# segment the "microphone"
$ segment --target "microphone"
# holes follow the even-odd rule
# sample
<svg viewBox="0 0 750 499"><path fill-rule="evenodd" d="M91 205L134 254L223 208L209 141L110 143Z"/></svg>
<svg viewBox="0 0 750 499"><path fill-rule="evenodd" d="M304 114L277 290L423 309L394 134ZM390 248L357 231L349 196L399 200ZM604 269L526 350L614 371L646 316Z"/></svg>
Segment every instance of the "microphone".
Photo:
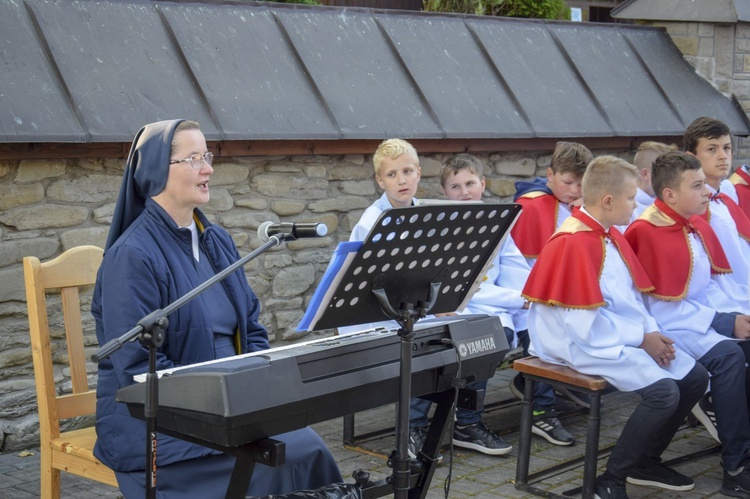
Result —
<svg viewBox="0 0 750 499"><path fill-rule="evenodd" d="M287 236L282 239L293 240L301 238L324 237L328 231L327 226L323 223L314 222L308 223L274 223L270 221L265 221L259 227L257 233L261 241L265 242L270 240L271 236L278 235Z"/></svg>

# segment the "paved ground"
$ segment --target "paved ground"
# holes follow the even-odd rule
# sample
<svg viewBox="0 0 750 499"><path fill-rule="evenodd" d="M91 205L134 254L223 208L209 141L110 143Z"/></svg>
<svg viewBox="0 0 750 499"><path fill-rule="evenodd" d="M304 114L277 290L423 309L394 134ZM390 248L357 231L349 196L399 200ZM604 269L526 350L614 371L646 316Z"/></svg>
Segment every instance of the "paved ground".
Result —
<svg viewBox="0 0 750 499"><path fill-rule="evenodd" d="M470 451L454 449L452 469L448 463L451 452L443 450L445 461L438 469L432 482L429 498L445 497L444 486L449 475L451 479L449 497L486 499L534 497L514 488L518 433L514 430L520 418L520 405L514 401L507 387L514 370L502 370L491 380L486 401L490 406L485 416L486 423L514 445L514 451L506 456L492 457ZM392 433L358 442L357 449L344 447L342 440L342 420L337 419L313 426L330 446L347 482L353 471L360 469L370 472L372 480L379 480L390 474L386 464L386 455L396 446ZM719 492L722 473L718 454L713 453L674 466L679 470L695 478L696 489L686 493L675 493L628 485L630 498L676 498L723 497ZM16 499L39 497L39 464L38 449L29 449L34 455L22 456L19 452L0 454L0 498ZM585 431L585 417L578 411L567 411L563 421L579 442L573 447L556 447L537 437L533 438L531 473L549 468L573 457L582 456ZM634 406L634 395L614 393L604 397L600 447L604 448L614 442ZM679 432L664 457L670 459L713 447L715 443L702 428L686 427ZM113 488L63 474L63 498L115 498L122 497ZM361 435L388 429L395 417L392 405L356 415L356 434ZM545 478L538 486L554 493L562 493L581 485L582 472L581 467ZM598 464L601 470L607 459L601 458Z"/></svg>

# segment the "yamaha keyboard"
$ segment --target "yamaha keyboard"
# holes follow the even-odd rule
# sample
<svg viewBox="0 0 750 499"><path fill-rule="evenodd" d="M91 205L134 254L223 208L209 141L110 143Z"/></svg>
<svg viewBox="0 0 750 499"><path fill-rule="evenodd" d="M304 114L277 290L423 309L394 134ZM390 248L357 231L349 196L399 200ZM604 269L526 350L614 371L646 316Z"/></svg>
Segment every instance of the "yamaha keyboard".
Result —
<svg viewBox="0 0 750 499"><path fill-rule="evenodd" d="M157 425L159 431L219 449L234 447L320 422L398 401L400 357L400 338L396 331L375 330L327 338L175 369L160 374ZM452 316L448 319L420 321L415 326L412 357L412 397L443 392L456 386L456 378L470 383L490 378L509 349L501 323L496 316ZM144 419L145 382L119 389L116 401L126 403L132 416Z"/></svg>

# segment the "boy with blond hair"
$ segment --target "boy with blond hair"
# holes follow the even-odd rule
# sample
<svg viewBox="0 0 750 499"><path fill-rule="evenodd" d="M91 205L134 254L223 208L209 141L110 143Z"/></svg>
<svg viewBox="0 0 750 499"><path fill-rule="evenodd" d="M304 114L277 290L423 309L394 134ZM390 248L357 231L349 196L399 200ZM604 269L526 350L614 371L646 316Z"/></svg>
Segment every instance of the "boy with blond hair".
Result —
<svg viewBox="0 0 750 499"><path fill-rule="evenodd" d="M415 205L419 202L415 197L421 173L417 151L411 144L404 140L395 138L383 141L376 150L373 157L373 164L375 172L375 179L379 186L384 192L381 197L365 210L359 221L352 230L349 241L363 241L382 212L388 209Z"/></svg>
<svg viewBox="0 0 750 499"><path fill-rule="evenodd" d="M597 480L596 498L627 498L626 482L678 491L692 490L695 486L692 479L661 463L661 456L686 416L705 391L708 377L705 369L684 353L674 348L671 340L660 333L657 323L647 312L640 293L654 288L629 245L615 226L629 223L635 204L638 173L635 167L614 156L601 156L592 161L585 172L582 183L583 206L569 217L542 250L523 291L524 297L530 301L529 323L532 351L545 361L566 365L582 373L602 376L619 390L636 392L643 398L626 423L607 463L606 470Z"/></svg>
<svg viewBox="0 0 750 499"><path fill-rule="evenodd" d="M651 181L651 176L653 163L658 156L668 152L677 150L677 146L673 144L669 145L659 142L653 141L648 141L641 143L632 161L638 172L638 189L635 200L636 207L633 213L632 220L638 218L643 211L656 200Z"/></svg>
<svg viewBox="0 0 750 499"><path fill-rule="evenodd" d="M718 237L702 216L710 202L711 193L701 163L695 156L680 152L672 152L659 156L653 166L652 182L658 199L627 230L625 236L653 284L653 289L647 291L646 304L662 330L679 348L695 359L711 374L711 392L702 397L695 411L698 417L721 443L724 474L721 494L750 499L750 419L748 414L746 376L747 350L736 340L750 338L750 317L727 296L716 282L730 279L731 269ZM712 422L709 413L715 416Z"/></svg>

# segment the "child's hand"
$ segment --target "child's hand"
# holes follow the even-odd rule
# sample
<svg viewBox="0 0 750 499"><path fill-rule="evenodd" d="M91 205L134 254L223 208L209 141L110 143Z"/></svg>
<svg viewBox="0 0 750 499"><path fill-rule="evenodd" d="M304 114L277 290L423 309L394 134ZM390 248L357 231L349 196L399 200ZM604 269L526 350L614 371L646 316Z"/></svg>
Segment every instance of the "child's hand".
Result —
<svg viewBox="0 0 750 499"><path fill-rule="evenodd" d="M583 206L583 199L584 198L580 197L569 203L568 204L568 208L572 211L574 207L578 207Z"/></svg>
<svg viewBox="0 0 750 499"><path fill-rule="evenodd" d="M642 344L638 347L645 350L656 362L661 367L667 367L675 357L675 350L673 346L674 341L658 332L644 333L644 338Z"/></svg>
<svg viewBox="0 0 750 499"><path fill-rule="evenodd" d="M741 339L746 339L750 338L750 316L744 315L738 315L735 320L735 324L733 333L736 338Z"/></svg>

